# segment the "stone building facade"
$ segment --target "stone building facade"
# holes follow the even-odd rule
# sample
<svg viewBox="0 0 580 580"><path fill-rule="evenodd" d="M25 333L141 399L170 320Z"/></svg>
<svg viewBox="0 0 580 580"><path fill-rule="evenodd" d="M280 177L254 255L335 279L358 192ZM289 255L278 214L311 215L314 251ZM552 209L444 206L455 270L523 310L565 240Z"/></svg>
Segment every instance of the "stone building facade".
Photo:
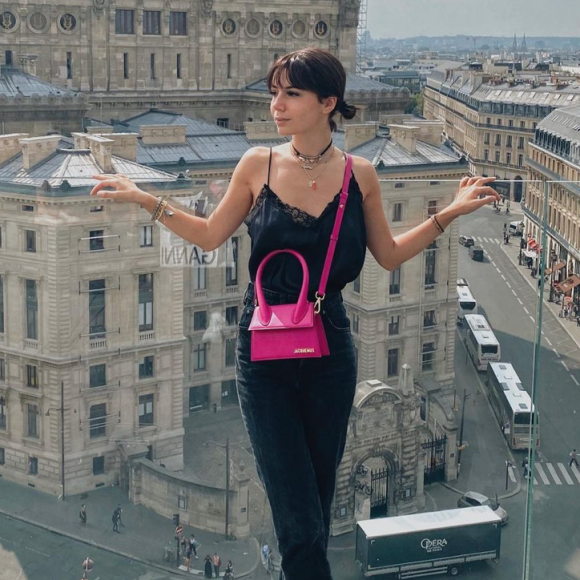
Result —
<svg viewBox="0 0 580 580"><path fill-rule="evenodd" d="M577 128L580 124L580 105L573 105L553 112L538 124L534 139L530 142L528 164L530 182L524 208L525 234L530 234L541 246L544 227L544 208L545 188L548 188L547 228L548 242L546 257L546 267L552 267L559 264L551 277L552 281L560 283L572 277L570 285L565 292L577 302L579 295L580 269L580 141Z"/></svg>
<svg viewBox="0 0 580 580"><path fill-rule="evenodd" d="M503 195L519 202L525 194L526 187L524 181L527 170L525 163L529 143L534 137L535 130L539 122L554 110L580 101L580 85L573 83L567 85L555 83L550 85L529 79L521 82L500 78L475 70L470 70L466 67L433 72L428 79L425 94L424 114L427 119L435 119L445 122L445 135L468 157L471 171L476 175L497 176L500 180L493 186Z"/></svg>
<svg viewBox="0 0 580 580"><path fill-rule="evenodd" d="M172 268L161 273L156 231L151 225L146 213L129 206L112 207L110 202L88 197L92 174L115 171L131 175L154 192L182 195L190 192L190 180L132 163L114 154L114 140L81 134L73 150L57 136L30 138L19 134L0 136L0 202L2 206L0 261L0 471L2 476L55 494L68 493L76 493L116 482L119 475L118 445L145 447L149 457L174 470L182 468L183 431L182 416L183 367L183 270ZM122 154L123 139L118 138L118 146Z"/></svg>

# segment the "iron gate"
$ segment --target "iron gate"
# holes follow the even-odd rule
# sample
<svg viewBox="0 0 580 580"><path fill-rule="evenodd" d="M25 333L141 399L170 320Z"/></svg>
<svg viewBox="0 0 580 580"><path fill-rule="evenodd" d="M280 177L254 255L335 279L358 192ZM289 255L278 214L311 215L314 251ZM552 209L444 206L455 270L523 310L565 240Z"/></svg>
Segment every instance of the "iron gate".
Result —
<svg viewBox="0 0 580 580"><path fill-rule="evenodd" d="M386 468L371 471L371 510L370 517L373 518L386 517L388 514L388 469Z"/></svg>
<svg viewBox="0 0 580 580"><path fill-rule="evenodd" d="M447 436L433 439L426 441L421 444L422 449L426 450L426 458L424 474L424 483L429 484L435 482L444 480L445 474L445 455L447 440Z"/></svg>

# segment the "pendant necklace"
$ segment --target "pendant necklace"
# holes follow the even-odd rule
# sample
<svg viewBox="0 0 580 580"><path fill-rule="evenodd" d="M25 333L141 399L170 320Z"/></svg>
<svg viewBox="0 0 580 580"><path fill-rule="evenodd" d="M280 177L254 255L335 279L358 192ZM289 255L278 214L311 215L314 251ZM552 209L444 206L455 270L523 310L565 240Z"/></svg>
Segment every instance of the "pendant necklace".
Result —
<svg viewBox="0 0 580 580"><path fill-rule="evenodd" d="M329 150L333 143L332 138L330 142L320 154L313 156L304 155L298 151L292 143L291 144L292 151L294 155L301 164L305 169L313 169L312 165L318 164L326 152Z"/></svg>
<svg viewBox="0 0 580 580"><path fill-rule="evenodd" d="M333 149L328 159L324 162L324 166L322 170L319 174L315 176L311 176L306 169L300 162L297 156L296 157L297 161L307 177L309 181L308 184L309 187L314 190L317 190L317 185L316 180L320 178L325 171L328 165L334 154L334 149Z"/></svg>

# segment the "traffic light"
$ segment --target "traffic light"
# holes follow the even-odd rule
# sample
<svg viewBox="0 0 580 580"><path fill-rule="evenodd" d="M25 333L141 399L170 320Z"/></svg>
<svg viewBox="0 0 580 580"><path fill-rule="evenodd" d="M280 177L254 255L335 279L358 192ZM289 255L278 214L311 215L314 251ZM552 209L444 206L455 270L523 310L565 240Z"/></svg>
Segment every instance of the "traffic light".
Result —
<svg viewBox="0 0 580 580"><path fill-rule="evenodd" d="M179 527L180 519L180 514L173 514L173 525L177 527L178 525Z"/></svg>

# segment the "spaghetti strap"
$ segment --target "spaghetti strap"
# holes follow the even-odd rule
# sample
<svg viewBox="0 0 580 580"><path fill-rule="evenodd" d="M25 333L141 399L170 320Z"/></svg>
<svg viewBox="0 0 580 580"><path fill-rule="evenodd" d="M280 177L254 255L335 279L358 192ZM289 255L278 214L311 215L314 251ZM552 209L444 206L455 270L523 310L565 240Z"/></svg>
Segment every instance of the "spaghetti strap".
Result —
<svg viewBox="0 0 580 580"><path fill-rule="evenodd" d="M272 158L272 149L270 146L270 153L268 169L267 184L267 185L269 189L270 175Z"/></svg>

